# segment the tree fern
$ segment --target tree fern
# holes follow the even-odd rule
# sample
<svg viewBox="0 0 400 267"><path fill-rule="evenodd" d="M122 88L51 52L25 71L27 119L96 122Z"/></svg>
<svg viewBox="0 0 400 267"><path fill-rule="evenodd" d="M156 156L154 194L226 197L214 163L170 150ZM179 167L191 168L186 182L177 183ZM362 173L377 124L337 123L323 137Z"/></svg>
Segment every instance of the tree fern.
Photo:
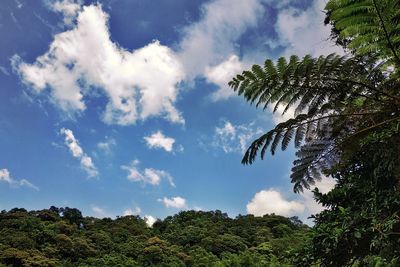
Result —
<svg viewBox="0 0 400 267"><path fill-rule="evenodd" d="M388 60L392 64L400 65L400 40L399 36L400 28L400 1L396 0L331 0L326 4L326 9L329 17L328 19L339 32L339 38L349 40L348 47L354 50L356 54L363 55L372 53L378 55L381 59Z"/></svg>
<svg viewBox="0 0 400 267"><path fill-rule="evenodd" d="M254 141L245 153L242 163L247 164L252 164L258 155L263 159L267 150L274 154L279 146L284 151L293 139L295 147L299 149L297 155L298 159L294 163L291 176L295 191L299 192L313 184L314 180L320 178L320 172L331 167L336 158L340 156L337 148L332 149L332 143L327 140L336 140L338 146L345 144L352 135L361 129L367 129L391 116L400 116L398 90L393 93L393 88L399 88L399 79L389 79L383 72L380 64L376 64L376 58L368 56L345 57L332 54L315 58L306 55L302 60L293 55L288 62L285 58L280 58L275 65L271 60L266 60L263 67L255 65L250 69L235 77L229 84L238 94L243 96L249 102L265 109L272 105L273 112L277 111L280 106L284 106L283 114L290 108L294 108L296 117L281 123L271 130ZM335 155L332 159L327 156ZM391 103L383 106L382 103Z"/></svg>

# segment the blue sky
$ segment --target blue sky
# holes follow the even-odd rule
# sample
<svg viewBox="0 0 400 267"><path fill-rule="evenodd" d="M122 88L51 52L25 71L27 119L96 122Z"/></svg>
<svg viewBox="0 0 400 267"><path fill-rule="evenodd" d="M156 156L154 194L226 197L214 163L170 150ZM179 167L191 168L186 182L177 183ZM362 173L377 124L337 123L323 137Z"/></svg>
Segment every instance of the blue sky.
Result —
<svg viewBox="0 0 400 267"><path fill-rule="evenodd" d="M258 110L233 93L226 84L234 75L267 58L276 59L281 56L311 54L315 56L341 51L328 40L329 28L323 26L323 1L233 0L160 0L154 1L134 0L85 1L63 0L3 0L0 10L0 151L0 209L19 207L41 209L51 205L77 207L85 214L99 217L138 214L149 219L161 218L185 209L222 210L232 216L249 213L259 215L272 212L287 216L297 215L304 219L321 208L313 202L310 192L300 195L293 195L289 177L294 152L292 148L249 166L242 166L240 162L244 150L255 137L292 115L291 111L284 115ZM325 178L318 187L328 190L333 183Z"/></svg>

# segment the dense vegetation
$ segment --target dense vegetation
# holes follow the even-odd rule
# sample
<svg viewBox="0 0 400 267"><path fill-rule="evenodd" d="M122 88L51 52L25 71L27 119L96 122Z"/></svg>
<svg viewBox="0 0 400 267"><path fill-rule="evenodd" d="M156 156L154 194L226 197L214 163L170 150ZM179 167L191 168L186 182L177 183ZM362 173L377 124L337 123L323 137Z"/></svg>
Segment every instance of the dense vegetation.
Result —
<svg viewBox="0 0 400 267"><path fill-rule="evenodd" d="M326 5L326 23L332 25L332 38L348 52L346 56L332 54L315 58L309 55L302 58L293 55L289 60L281 58L275 63L267 59L263 66L256 65L234 78L229 85L249 102L263 108L273 105L275 111L282 105L285 112L291 108L295 108L295 117L280 124L254 141L245 154L242 163L251 165L259 153L263 159L268 149L274 154L280 145L284 151L293 139L297 157L293 164L291 178L295 193L310 189L323 175L333 177L338 183L328 194L321 194L318 189L314 190L316 200L328 209L315 216L316 223L310 243L305 246L296 263L300 266L320 265L325 266L400 266L400 74L400 0L329 0Z"/></svg>
<svg viewBox="0 0 400 267"><path fill-rule="evenodd" d="M0 266L29 266L33 267L46 266L97 266L101 267L128 266L291 266L292 258L308 238L310 229L295 217L289 219L281 216L267 215L262 217L242 216L233 219L221 212L185 211L155 222L153 227L148 227L145 221L138 216L129 216L119 217L113 220L109 218L100 219L91 217L83 217L78 209L52 207L48 209L30 212L18 208L0 212Z"/></svg>

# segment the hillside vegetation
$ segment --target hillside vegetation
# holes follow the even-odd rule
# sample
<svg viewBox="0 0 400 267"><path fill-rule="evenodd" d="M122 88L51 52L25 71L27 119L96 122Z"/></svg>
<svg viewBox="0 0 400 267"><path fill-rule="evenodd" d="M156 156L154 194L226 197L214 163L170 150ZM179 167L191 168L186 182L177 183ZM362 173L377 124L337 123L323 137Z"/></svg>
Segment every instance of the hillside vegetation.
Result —
<svg viewBox="0 0 400 267"><path fill-rule="evenodd" d="M255 217L251 215L239 216L233 219L220 211L185 211L155 222L152 227L148 227L145 221L138 216L126 216L113 219L107 218L101 219L90 217L83 217L78 209L52 207L48 209L28 212L24 209L13 209L7 212L3 210L0 215L0 266L30 266L34 267L45 266L122 266L290 266L296 250L300 249L308 238L311 229L295 217L290 218L274 215L266 215L262 217Z"/></svg>

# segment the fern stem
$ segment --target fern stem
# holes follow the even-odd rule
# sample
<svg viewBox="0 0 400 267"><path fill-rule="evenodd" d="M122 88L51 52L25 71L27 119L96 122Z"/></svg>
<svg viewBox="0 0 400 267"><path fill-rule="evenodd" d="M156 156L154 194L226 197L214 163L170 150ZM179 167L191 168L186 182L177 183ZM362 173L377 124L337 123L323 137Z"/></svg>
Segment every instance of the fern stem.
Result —
<svg viewBox="0 0 400 267"><path fill-rule="evenodd" d="M294 129L300 126L313 122L324 119L328 118L341 117L361 116L383 113L387 113L382 111L380 112L372 112L362 113L336 114L329 115L306 121L289 128L287 128L287 130Z"/></svg>
<svg viewBox="0 0 400 267"><path fill-rule="evenodd" d="M391 119L390 119L379 123L363 129L359 131L356 132L347 138L347 139L363 133L371 130L375 128L379 127L383 125L391 122L396 120L400 120L400 117L396 117Z"/></svg>
<svg viewBox="0 0 400 267"><path fill-rule="evenodd" d="M325 80L329 80L341 82L346 82L365 87L375 92L379 93L388 97L396 100L400 100L400 98L396 96L393 96L387 93L377 89L376 87L360 82L356 81L343 79L332 78L328 78Z"/></svg>
<svg viewBox="0 0 400 267"><path fill-rule="evenodd" d="M390 39L390 37L385 25L382 15L377 5L376 0L373 0L374 7L376 11L380 21L380 23L382 27L390 49L393 54L393 55L395 58L397 63L396 65L400 66L400 59L396 52Z"/></svg>

